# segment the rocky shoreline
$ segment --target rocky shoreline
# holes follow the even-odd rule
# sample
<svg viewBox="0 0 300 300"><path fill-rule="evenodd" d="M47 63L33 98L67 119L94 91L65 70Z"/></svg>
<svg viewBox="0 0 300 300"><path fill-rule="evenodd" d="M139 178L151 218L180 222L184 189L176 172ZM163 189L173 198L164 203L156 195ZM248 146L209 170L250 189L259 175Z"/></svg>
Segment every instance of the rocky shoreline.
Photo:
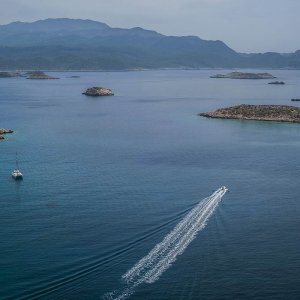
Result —
<svg viewBox="0 0 300 300"><path fill-rule="evenodd" d="M249 120L264 121L287 122L300 123L300 107L289 106L285 105L248 105L245 104L226 108L220 108L213 112L209 112L201 113L198 115L209 118L230 119Z"/></svg>
<svg viewBox="0 0 300 300"><path fill-rule="evenodd" d="M274 82L270 82L267 84L274 85L285 85L285 82L281 81L272 81Z"/></svg>
<svg viewBox="0 0 300 300"><path fill-rule="evenodd" d="M13 130L9 129L0 128L0 140L3 140L4 138L4 136L2 135L9 134L10 134L14 132Z"/></svg>
<svg viewBox="0 0 300 300"><path fill-rule="evenodd" d="M111 89L106 88L102 87L91 87L93 88L89 88L84 92L82 93L83 95L96 97L99 96L113 96L114 94Z"/></svg>

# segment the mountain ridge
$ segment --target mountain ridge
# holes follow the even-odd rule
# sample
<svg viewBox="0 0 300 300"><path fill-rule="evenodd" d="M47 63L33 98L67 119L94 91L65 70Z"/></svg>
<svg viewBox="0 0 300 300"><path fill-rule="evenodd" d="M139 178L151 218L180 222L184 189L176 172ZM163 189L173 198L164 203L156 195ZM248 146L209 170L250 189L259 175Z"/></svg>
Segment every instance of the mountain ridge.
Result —
<svg viewBox="0 0 300 300"><path fill-rule="evenodd" d="M69 70L73 69L80 70L118 70L141 69L174 68L188 68L192 69L203 68L247 68L251 67L258 68L300 68L300 49L293 53L282 54L273 52L265 53L252 53L248 54L238 53L219 40L205 40L195 36L167 36L152 30L144 29L140 27L127 28L115 28L101 22L90 20L61 18L55 19L52 18L33 22L14 22L4 25L0 25L0 70L26 69Z"/></svg>

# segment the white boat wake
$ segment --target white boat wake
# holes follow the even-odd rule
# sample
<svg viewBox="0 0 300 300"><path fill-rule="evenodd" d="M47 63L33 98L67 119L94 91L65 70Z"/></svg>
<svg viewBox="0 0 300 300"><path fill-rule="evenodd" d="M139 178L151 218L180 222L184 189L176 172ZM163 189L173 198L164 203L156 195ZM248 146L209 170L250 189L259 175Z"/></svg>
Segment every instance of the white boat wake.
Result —
<svg viewBox="0 0 300 300"><path fill-rule="evenodd" d="M106 299L122 300L127 298L134 293L136 287L143 283L153 283L161 276L163 272L171 266L176 260L177 256L182 254L188 246L194 239L199 231L200 231L205 227L208 220L215 210L224 195L227 191L227 187L221 187L210 196L201 201L179 222L171 232L144 257L122 276L122 279L126 282L126 287L121 291L116 291L105 295L103 298Z"/></svg>

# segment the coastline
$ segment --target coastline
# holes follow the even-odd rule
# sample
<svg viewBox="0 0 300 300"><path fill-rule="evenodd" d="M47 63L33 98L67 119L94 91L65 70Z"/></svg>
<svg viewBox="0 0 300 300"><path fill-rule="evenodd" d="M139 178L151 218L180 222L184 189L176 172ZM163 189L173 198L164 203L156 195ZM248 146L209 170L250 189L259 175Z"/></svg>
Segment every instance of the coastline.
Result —
<svg viewBox="0 0 300 300"><path fill-rule="evenodd" d="M231 71L241 70L245 71L246 70L265 70L270 71L274 70L283 71L299 71L300 69L300 68L245 68L237 68L233 67L229 68L187 68L184 67L180 68L148 68L126 69L77 69L41 69L42 71L47 72L83 72L81 73L90 72L135 72L158 71L190 71L213 70L211 71L220 70L233 70ZM1 72L28 72L37 71L37 69L0 69Z"/></svg>

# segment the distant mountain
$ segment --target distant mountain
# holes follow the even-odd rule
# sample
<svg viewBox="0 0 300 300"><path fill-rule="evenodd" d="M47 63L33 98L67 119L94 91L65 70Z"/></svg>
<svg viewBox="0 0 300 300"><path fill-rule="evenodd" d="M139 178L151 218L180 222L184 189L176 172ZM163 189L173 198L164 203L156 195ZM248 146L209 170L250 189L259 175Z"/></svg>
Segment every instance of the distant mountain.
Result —
<svg viewBox="0 0 300 300"><path fill-rule="evenodd" d="M138 27L129 29L113 28L103 23L89 20L71 19L48 19L29 23L17 22L0 26L0 70L33 69L64 70L114 70L168 68L228 68L232 67L289 68L300 68L300 51L289 54L268 53L262 54L245 54L237 53L221 41L207 41L194 36L179 37L175 36L166 36L151 30L146 30Z"/></svg>

